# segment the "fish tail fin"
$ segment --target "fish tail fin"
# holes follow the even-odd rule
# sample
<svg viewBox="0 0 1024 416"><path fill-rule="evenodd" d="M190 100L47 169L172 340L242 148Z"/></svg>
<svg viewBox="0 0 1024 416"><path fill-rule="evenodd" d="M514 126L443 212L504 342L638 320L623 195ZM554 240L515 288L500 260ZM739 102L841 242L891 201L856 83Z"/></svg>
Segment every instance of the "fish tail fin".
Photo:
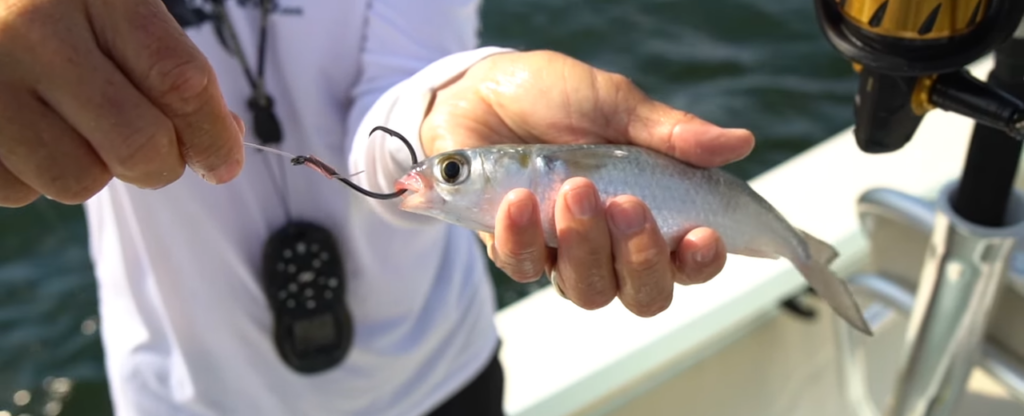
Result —
<svg viewBox="0 0 1024 416"><path fill-rule="evenodd" d="M797 233L805 240L812 260L826 266L830 266L839 254L835 248L829 244L800 229L796 229Z"/></svg>
<svg viewBox="0 0 1024 416"><path fill-rule="evenodd" d="M831 309L845 321L859 331L869 336L874 335L864 316L861 309L845 281L838 277L829 267L838 256L837 250L829 244L822 241L799 229L798 231L807 243L811 258L809 261L794 261L795 266L818 295L829 305Z"/></svg>

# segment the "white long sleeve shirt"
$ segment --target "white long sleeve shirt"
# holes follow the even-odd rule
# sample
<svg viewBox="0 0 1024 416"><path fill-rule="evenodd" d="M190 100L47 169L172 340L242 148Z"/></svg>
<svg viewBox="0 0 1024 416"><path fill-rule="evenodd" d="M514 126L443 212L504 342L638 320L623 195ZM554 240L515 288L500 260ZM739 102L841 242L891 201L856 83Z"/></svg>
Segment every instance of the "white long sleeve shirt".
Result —
<svg viewBox="0 0 1024 416"><path fill-rule="evenodd" d="M484 256L473 232L397 210L398 201L373 201L304 167L292 167L287 159L246 148L246 164L238 179L221 186L209 185L187 169L183 179L154 192L115 181L85 205L100 304L101 331L113 404L119 416L418 415L429 411L466 385L490 360L498 342L492 316L496 305ZM476 47L478 0L277 0L280 12L270 16L265 79L284 133L281 149L294 154L314 154L344 172L366 171L356 179L373 190L388 192L409 165L408 153L399 141L381 133L368 137L368 131L379 124L395 129L413 141L422 160L418 132L432 89L489 55L507 50ZM264 240L288 219L292 218L316 222L334 232L343 253L347 290L345 297L354 320L354 342L345 362L329 370L308 376L295 372L280 360L274 344L271 312L258 280ZM210 22L185 30L213 64L227 104L249 124L246 141L256 142L246 101L251 93L240 65L220 44ZM257 63L259 2L228 0L228 12L252 67Z"/></svg>

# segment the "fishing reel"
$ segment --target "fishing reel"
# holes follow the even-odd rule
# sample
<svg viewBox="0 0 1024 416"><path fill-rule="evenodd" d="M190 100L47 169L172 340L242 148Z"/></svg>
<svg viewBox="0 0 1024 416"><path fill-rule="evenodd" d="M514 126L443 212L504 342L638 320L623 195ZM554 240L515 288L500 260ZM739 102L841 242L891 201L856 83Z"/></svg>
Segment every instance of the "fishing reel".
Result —
<svg viewBox="0 0 1024 416"><path fill-rule="evenodd" d="M958 113L1001 131L1018 140L1024 138L1024 104L991 83L985 83L972 76L964 67L994 50L1013 36L1024 15L1024 0L814 0L819 26L833 47L852 63L859 76L859 86L855 101L855 137L860 150L870 153L884 153L899 150L910 140L926 112L936 108Z"/></svg>

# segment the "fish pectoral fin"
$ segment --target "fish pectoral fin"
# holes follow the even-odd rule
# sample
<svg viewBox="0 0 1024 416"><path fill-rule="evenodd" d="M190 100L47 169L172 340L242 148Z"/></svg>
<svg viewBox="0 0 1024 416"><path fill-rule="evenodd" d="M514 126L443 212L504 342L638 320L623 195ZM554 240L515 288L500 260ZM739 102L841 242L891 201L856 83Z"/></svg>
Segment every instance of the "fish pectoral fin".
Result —
<svg viewBox="0 0 1024 416"><path fill-rule="evenodd" d="M831 245L819 239L800 229L796 229L797 233L804 239L808 247L812 260L821 264L828 266L832 264L839 254L837 250Z"/></svg>

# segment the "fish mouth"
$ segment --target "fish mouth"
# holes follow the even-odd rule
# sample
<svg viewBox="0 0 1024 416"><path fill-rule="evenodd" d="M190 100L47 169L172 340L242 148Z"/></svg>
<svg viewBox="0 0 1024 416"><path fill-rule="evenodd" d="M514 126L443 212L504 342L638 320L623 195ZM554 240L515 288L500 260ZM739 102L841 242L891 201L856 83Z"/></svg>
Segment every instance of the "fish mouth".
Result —
<svg viewBox="0 0 1024 416"><path fill-rule="evenodd" d="M422 175L416 172L411 172L396 181L395 186L395 191L408 191L402 194L403 198L407 197L411 193L415 194L421 192L425 187Z"/></svg>
<svg viewBox="0 0 1024 416"><path fill-rule="evenodd" d="M423 192L427 187L423 177L419 172L411 172L396 181L395 186L396 191L404 191L401 196L402 200L399 206L399 209L412 212L419 212L426 203L426 199Z"/></svg>
<svg viewBox="0 0 1024 416"><path fill-rule="evenodd" d="M407 193L403 195L401 203L399 205L399 209L409 212L418 213L422 213L426 211L429 206L428 202L423 194L415 193L413 194Z"/></svg>

